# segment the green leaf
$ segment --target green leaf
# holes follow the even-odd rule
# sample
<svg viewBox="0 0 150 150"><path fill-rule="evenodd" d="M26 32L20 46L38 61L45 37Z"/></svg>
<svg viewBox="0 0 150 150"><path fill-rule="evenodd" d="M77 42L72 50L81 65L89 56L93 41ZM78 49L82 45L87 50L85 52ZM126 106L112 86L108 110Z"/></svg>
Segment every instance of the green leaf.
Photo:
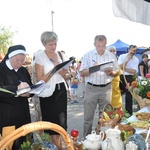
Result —
<svg viewBox="0 0 150 150"><path fill-rule="evenodd" d="M44 131L41 136L42 140L47 142L51 142L50 138L48 133L44 133Z"/></svg>
<svg viewBox="0 0 150 150"><path fill-rule="evenodd" d="M0 91L3 92L12 94L16 94L15 93L5 89L1 88L0 87Z"/></svg>

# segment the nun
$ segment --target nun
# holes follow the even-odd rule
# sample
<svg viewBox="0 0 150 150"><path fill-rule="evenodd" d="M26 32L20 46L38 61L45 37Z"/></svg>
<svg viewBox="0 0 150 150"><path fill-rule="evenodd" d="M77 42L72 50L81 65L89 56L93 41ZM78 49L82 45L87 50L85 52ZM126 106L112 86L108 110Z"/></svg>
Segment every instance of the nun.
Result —
<svg viewBox="0 0 150 150"><path fill-rule="evenodd" d="M17 45L9 47L8 51L4 58L0 64L0 88L2 88L10 91L14 93L16 93L17 90L21 88L27 87L32 84L31 81L30 76L26 68L22 66L24 64L26 55L26 50L24 46L22 45ZM6 93L4 92L0 92L0 132L2 135L2 131L3 127L10 126L15 126L16 129L23 125L31 122L29 107L28 101L29 93L27 93L23 94L18 97L15 96L15 94ZM18 150L20 149L20 145L25 141L25 137L21 137L15 141L13 145L12 150Z"/></svg>

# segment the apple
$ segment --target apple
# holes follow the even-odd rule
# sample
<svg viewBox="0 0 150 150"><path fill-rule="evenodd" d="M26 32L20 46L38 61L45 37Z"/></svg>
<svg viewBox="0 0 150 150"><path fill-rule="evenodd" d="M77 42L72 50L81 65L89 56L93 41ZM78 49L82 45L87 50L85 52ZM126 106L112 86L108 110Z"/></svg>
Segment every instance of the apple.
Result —
<svg viewBox="0 0 150 150"><path fill-rule="evenodd" d="M79 133L79 131L75 129L71 130L71 136L73 137L77 137Z"/></svg>

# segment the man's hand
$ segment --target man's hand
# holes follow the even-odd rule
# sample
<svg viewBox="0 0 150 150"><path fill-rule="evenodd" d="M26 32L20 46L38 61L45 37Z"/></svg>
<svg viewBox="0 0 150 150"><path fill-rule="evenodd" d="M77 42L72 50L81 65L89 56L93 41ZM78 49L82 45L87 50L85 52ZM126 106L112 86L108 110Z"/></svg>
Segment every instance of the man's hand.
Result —
<svg viewBox="0 0 150 150"><path fill-rule="evenodd" d="M112 70L106 70L104 71L107 76L111 76L112 72Z"/></svg>

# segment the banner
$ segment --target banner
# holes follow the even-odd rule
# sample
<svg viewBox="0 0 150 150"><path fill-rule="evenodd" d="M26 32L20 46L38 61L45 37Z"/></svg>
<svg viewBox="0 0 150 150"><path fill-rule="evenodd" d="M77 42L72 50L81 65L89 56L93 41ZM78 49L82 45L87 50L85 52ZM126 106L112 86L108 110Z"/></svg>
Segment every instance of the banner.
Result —
<svg viewBox="0 0 150 150"><path fill-rule="evenodd" d="M113 12L116 17L119 17L127 19L131 21L137 22L140 23L147 25L150 25L150 0L112 0L112 2Z"/></svg>

